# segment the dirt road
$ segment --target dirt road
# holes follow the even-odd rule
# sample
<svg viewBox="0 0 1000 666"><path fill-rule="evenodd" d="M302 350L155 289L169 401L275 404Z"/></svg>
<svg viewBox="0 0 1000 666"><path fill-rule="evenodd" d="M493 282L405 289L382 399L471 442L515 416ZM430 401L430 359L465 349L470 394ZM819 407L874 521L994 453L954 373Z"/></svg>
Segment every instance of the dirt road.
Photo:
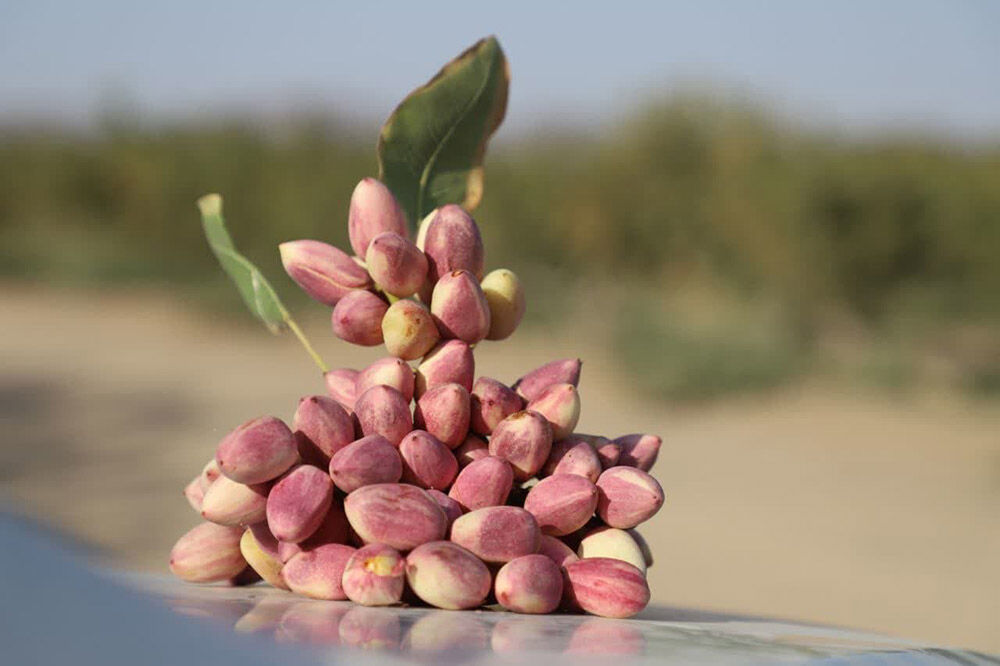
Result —
<svg viewBox="0 0 1000 666"><path fill-rule="evenodd" d="M552 357L576 354L585 358L581 430L612 435L641 430L663 434L666 443L655 471L668 494L668 506L643 529L658 559L650 574L654 600L664 603L747 612L865 628L952 645L1000 652L1000 406L962 402L945 396L915 396L902 400L840 388L804 386L761 397L733 400L701 408L675 408L643 401L600 349L587 348L573 330L518 332L515 345L483 345L477 356L480 373L507 380ZM118 564L161 571L174 538L197 521L179 491L208 458L221 434L249 417L267 412L289 418L300 395L323 390L318 374L290 337L276 339L254 329L209 320L163 294L52 293L6 285L0 296L4 324L0 344L0 413L5 437L0 456L0 490L20 508L95 544ZM379 355L336 342L320 321L308 326L331 365L359 367Z"/></svg>

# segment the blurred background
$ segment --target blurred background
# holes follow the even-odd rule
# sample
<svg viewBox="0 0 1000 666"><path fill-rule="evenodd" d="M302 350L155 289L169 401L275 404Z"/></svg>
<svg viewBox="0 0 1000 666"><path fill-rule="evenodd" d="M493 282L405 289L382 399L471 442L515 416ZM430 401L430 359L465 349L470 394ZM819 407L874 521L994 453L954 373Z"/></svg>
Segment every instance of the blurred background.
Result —
<svg viewBox="0 0 1000 666"><path fill-rule="evenodd" d="M380 125L403 96L480 36L497 33L511 63L512 83L507 119L487 154L485 200L476 215L485 236L488 268L511 267L527 285L527 321L508 344L484 343L477 352L478 371L509 382L545 360L583 357L581 430L613 436L638 431L659 433L666 441L656 468L669 504L644 530L657 555L650 577L655 602L832 623L1000 653L1000 41L1000 5L988 2L693 3L505 3L497 8L461 3L394 6L329 3L61 3L12 1L0 6L0 387L0 492L11 506L76 535L117 566L164 572L169 545L196 520L180 493L228 429L263 412L289 418L300 395L322 391L321 379L292 337L272 338L247 315L204 243L193 201L208 191L221 192L236 243L268 274L331 365L361 367L380 354L334 340L326 311L302 298L281 270L276 243L307 236L346 246L346 203L357 180L376 173L374 145Z"/></svg>

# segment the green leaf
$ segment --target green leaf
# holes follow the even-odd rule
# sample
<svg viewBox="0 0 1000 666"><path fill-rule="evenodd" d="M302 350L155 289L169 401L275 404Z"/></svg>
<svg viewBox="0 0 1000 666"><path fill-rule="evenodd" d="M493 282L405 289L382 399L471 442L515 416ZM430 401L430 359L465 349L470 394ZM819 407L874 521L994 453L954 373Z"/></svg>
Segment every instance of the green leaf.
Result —
<svg viewBox="0 0 1000 666"><path fill-rule="evenodd" d="M446 65L427 83L410 93L394 111L382 128L377 148L381 180L389 187L409 217L411 225L415 225L432 209L448 203L456 203L471 211L479 204L483 191L483 160L488 140L502 122L506 109L510 76L507 62L496 37L489 37L478 42Z"/></svg>
<svg viewBox="0 0 1000 666"><path fill-rule="evenodd" d="M204 232L210 247L220 263L223 269L235 284L249 310L266 325L272 333L278 333L290 325L289 313L280 301L275 291L257 267L237 251L230 235L226 228L222 214L222 197L217 194L208 194L197 201L201 213Z"/></svg>

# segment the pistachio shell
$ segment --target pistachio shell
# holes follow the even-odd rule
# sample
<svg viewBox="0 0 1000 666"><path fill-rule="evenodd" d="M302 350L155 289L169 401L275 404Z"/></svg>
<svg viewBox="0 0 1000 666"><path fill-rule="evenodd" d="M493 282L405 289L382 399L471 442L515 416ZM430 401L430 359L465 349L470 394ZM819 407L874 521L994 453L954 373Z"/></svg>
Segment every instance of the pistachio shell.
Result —
<svg viewBox="0 0 1000 666"><path fill-rule="evenodd" d="M406 558L406 578L410 588L420 599L436 607L452 610L474 608L483 604L490 591L492 581L490 573L485 564L469 551L449 541L433 541L416 547Z"/></svg>
<svg viewBox="0 0 1000 666"><path fill-rule="evenodd" d="M568 358L553 361L538 367L517 380L512 387L527 401L531 401L539 395L547 388L553 384L568 383L578 386L582 362L577 358Z"/></svg>
<svg viewBox="0 0 1000 666"><path fill-rule="evenodd" d="M381 182L373 178L364 178L355 188L351 196L348 220L348 230L351 247L357 256L365 258L370 241L383 232L392 232L404 238L408 238L408 226L405 214L389 189Z"/></svg>
<svg viewBox="0 0 1000 666"><path fill-rule="evenodd" d="M199 583L224 581L238 575L246 568L247 564L240 551L240 542L244 529L239 527L228 527L205 522L195 527L181 537L171 550L169 566L172 573L182 580Z"/></svg>
<svg viewBox="0 0 1000 666"><path fill-rule="evenodd" d="M505 609L520 613L542 614L553 612L560 604L563 591L563 579L561 570L550 558L540 554L529 554L514 559L505 564L496 575L495 592L497 600Z"/></svg>
<svg viewBox="0 0 1000 666"><path fill-rule="evenodd" d="M371 285L371 281L366 271L355 263L350 256L334 246L314 240L298 240L279 244L279 250L282 262L287 274L314 300L332 307L342 298L355 289L365 289Z"/></svg>
<svg viewBox="0 0 1000 666"><path fill-rule="evenodd" d="M247 421L225 436L219 444L216 451L216 461L222 474L234 481L245 484L257 484L273 480L289 469L298 459L298 448L292 432L284 422L274 417L265 416Z"/></svg>
<svg viewBox="0 0 1000 666"><path fill-rule="evenodd" d="M442 539L447 531L448 523L443 510L427 492L412 485L387 483L362 487L349 494L345 501L345 511L351 526L364 543L382 543L402 551L408 551L421 544Z"/></svg>

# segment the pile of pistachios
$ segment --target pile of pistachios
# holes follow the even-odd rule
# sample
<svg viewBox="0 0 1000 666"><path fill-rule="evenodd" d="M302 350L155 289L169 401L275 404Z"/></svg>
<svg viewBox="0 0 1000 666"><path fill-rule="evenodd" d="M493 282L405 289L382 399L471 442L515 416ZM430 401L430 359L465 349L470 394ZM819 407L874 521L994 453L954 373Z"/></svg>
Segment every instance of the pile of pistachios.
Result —
<svg viewBox="0 0 1000 666"><path fill-rule="evenodd" d="M318 240L295 240L279 246L286 273L313 299L331 308L334 335L362 347L384 345L388 355L362 369L335 369L324 374L328 394L302 397L289 424L273 415L251 419L225 436L200 474L187 485L184 495L205 521L180 538L170 554L170 568L179 578L193 582L266 583L314 599L349 600L362 605L426 604L445 609L470 609L493 603L519 613L549 613L561 609L619 618L638 614L650 600L645 570L653 561L645 541L634 528L655 515L665 501L662 488L650 474L662 441L655 435L629 434L614 439L575 432L580 414L580 359L554 360L508 383L475 374L474 350L481 342L507 339L517 328L525 311L525 294L515 273L502 268L486 273L483 242L475 219L458 205L444 205L422 220L414 243L404 214L387 187L371 177L358 183L351 200L347 226L353 255Z"/></svg>

